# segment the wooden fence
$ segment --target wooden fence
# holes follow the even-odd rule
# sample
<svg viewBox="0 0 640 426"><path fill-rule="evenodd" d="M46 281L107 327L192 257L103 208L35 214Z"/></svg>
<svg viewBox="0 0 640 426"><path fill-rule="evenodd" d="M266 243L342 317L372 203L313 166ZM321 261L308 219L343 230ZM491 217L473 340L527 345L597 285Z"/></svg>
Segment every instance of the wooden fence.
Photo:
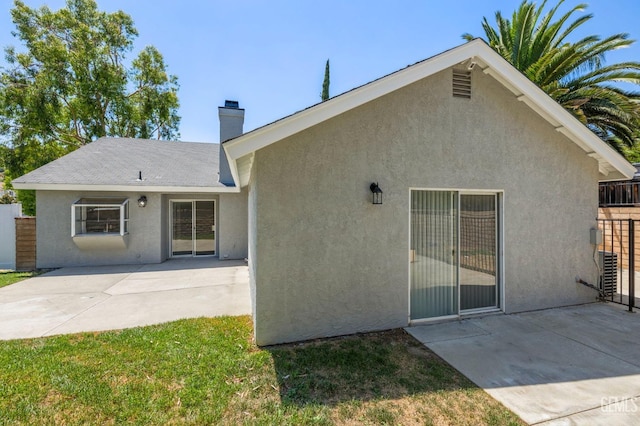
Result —
<svg viewBox="0 0 640 426"><path fill-rule="evenodd" d="M15 217L16 235L16 271L30 271L36 269L36 217Z"/></svg>
<svg viewBox="0 0 640 426"><path fill-rule="evenodd" d="M628 270L629 264L629 237L628 220L640 221L640 208L636 207L604 207L599 209L599 227L603 233L603 241L598 250L614 252L618 254L618 267ZM634 247L635 270L640 272L640 239L640 229L635 229L634 234L636 243Z"/></svg>

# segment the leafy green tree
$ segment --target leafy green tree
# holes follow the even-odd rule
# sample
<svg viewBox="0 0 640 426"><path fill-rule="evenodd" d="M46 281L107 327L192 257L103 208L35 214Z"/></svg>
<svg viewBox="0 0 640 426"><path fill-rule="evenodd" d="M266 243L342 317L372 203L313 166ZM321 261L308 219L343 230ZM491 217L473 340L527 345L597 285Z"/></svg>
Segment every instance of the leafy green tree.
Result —
<svg viewBox="0 0 640 426"><path fill-rule="evenodd" d="M636 143L632 146L620 146L621 151L627 160L632 163L640 163L640 126L636 131L636 137L635 135Z"/></svg>
<svg viewBox="0 0 640 426"><path fill-rule="evenodd" d="M45 6L38 9L32 9L19 0L15 0L11 15L16 28L14 35L26 49L20 52L13 46L5 48L6 66L0 69L0 136L7 149L3 155L7 182L98 138L105 136L168 139L177 138L180 119L178 115L177 78L168 74L162 55L153 46L147 46L130 62L126 55L132 51L134 39L138 34L130 16L123 12L107 13L98 10L95 0L67 0L66 7L54 12ZM27 213L34 214L33 196L20 191L19 196Z"/></svg>
<svg viewBox="0 0 640 426"><path fill-rule="evenodd" d="M330 76L330 68L329 59L327 59L325 69L324 79L323 83L321 96L321 100L324 101L328 100L330 96L329 94Z"/></svg>
<svg viewBox="0 0 640 426"><path fill-rule="evenodd" d="M16 202L15 198L10 195L11 194L6 193L1 196L0 197L0 204L12 204Z"/></svg>
<svg viewBox="0 0 640 426"><path fill-rule="evenodd" d="M539 7L532 1L524 0L510 19L504 18L499 11L495 13L495 27L484 17L482 24L489 45L600 137L620 152L625 147L632 147L637 138L636 130L640 123L640 110L639 93L624 87L636 87L640 82L640 62L627 62L605 65L605 53L631 45L634 41L625 33L615 34L605 38L593 35L582 38L574 42L568 40L574 31L593 17L590 13L573 19L575 13L585 10L586 4L579 4L555 20L556 14L563 0L543 15L547 1L542 1ZM469 41L475 37L467 33L462 37Z"/></svg>

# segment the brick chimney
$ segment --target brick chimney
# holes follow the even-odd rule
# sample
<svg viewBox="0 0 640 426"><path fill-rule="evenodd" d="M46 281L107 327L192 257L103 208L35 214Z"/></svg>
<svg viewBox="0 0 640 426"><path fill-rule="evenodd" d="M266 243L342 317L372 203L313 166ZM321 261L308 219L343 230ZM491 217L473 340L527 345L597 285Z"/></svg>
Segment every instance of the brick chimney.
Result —
<svg viewBox="0 0 640 426"><path fill-rule="evenodd" d="M226 100L224 107L219 107L220 135L220 144L230 139L234 138L243 134L244 113L244 109L239 108L239 101ZM219 156L219 179L220 183L230 186L234 185L233 179L225 152L221 144Z"/></svg>

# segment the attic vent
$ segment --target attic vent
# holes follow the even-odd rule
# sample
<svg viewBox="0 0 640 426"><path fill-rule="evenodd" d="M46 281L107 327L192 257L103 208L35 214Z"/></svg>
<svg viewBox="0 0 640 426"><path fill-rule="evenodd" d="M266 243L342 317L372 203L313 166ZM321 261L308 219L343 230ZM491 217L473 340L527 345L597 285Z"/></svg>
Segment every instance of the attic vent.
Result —
<svg viewBox="0 0 640 426"><path fill-rule="evenodd" d="M456 97L470 99L471 97L471 72L464 70L459 70L453 69L453 78L452 82L453 96Z"/></svg>

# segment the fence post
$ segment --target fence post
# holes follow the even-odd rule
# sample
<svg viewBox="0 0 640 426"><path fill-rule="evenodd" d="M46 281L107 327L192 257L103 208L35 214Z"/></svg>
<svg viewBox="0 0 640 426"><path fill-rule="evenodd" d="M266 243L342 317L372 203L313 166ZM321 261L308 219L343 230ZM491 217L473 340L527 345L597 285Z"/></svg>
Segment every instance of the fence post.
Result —
<svg viewBox="0 0 640 426"><path fill-rule="evenodd" d="M14 219L15 221L16 236L15 240L16 263L15 269L19 271L31 271L36 269L36 217L19 217Z"/></svg>
<svg viewBox="0 0 640 426"><path fill-rule="evenodd" d="M629 219L629 301L628 308L629 312L633 312L633 310L635 299L635 237L634 226L635 224L633 219Z"/></svg>

